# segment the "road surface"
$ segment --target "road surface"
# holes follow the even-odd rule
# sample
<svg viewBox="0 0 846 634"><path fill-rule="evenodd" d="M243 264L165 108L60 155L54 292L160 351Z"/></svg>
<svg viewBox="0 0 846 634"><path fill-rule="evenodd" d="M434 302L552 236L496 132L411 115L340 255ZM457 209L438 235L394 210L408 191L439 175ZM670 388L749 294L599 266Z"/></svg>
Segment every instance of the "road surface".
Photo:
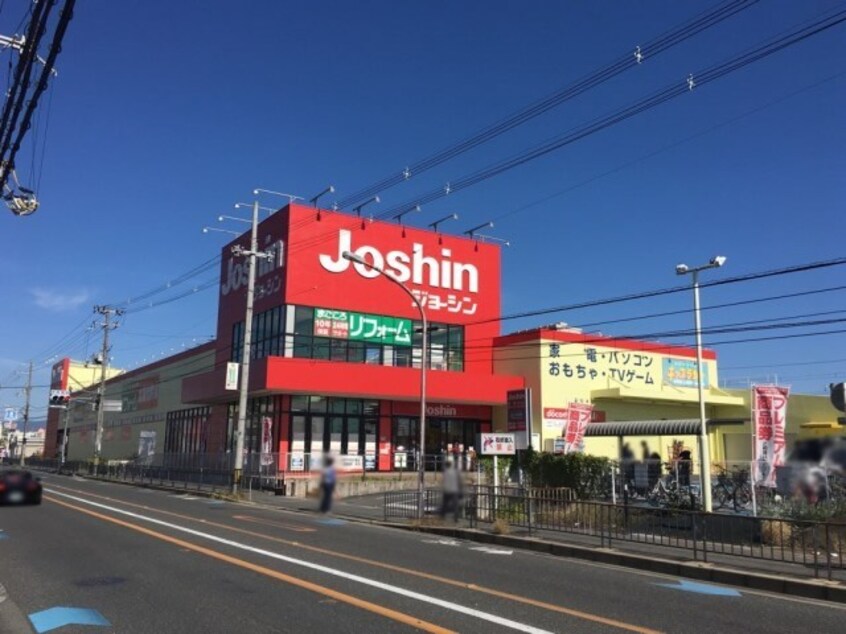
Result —
<svg viewBox="0 0 846 634"><path fill-rule="evenodd" d="M386 632L641 632L840 632L846 619L846 606L688 581L644 572L363 524L307 513L297 513L55 475L46 475L43 506L0 508L0 579L13 603L34 620L40 631L145 633ZM102 618L99 625L57 625L79 616L79 612L45 611L54 608L78 608Z"/></svg>

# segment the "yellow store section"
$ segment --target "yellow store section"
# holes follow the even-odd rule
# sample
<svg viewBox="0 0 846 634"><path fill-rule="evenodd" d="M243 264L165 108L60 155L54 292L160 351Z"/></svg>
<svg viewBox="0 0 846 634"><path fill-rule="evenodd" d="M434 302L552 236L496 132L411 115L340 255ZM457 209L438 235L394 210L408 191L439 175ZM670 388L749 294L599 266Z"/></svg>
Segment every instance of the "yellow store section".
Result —
<svg viewBox="0 0 846 634"><path fill-rule="evenodd" d="M532 393L532 431L540 437L539 449L553 452L556 438L561 438L564 414L571 403L587 403L593 406L592 426L612 421L675 421L700 419L695 350L680 346L587 334L563 325L512 333L497 340L494 360L496 372L523 375ZM752 457L750 390L719 389L717 360L714 351L704 350L703 355L703 392L708 422L712 462L749 461ZM791 395L787 409L787 440L789 449L797 438L837 432L837 413L824 396ZM644 458L644 453L658 452L665 461L683 449L690 450L694 461L698 460L697 435L680 436L634 436L624 438L638 460ZM589 454L618 458L620 443L617 437L597 437L589 435L584 440L584 451ZM496 412L495 429L505 430L504 412Z"/></svg>

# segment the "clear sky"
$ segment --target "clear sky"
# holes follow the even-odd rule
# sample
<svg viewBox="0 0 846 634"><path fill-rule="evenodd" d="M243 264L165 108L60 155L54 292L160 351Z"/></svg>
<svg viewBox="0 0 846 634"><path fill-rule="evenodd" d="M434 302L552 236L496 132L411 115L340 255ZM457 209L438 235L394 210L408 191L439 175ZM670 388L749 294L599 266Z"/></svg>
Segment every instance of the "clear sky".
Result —
<svg viewBox="0 0 846 634"><path fill-rule="evenodd" d="M3 307L0 317L0 386L21 385L22 363L36 361L36 385L46 385L53 355L84 359L99 347L99 332L85 332L94 304L116 302L149 291L219 254L228 236L200 232L258 186L310 197L332 182L340 200L614 61L719 2L581 1L246 1L80 0L58 61L59 76L40 106L40 120L18 165L21 178L37 185L42 208L27 219L0 212ZM846 115L846 23L491 180L430 203L408 221L420 226L454 211L461 220L442 227L456 232L495 219L493 235L512 241L503 254L503 314L677 286L676 263L702 264L718 253L729 257L725 268L704 274L710 280L846 256ZM753 7L484 145L383 193L376 214L621 108L807 21L845 6L830 0L762 0ZM754 342L733 340L846 329L843 290L742 306L705 310L705 326L733 325L754 320L830 321L825 325L705 336L718 352L722 377L738 385L775 378L801 392L822 393L829 382L846 378L844 333ZM126 315L113 338L113 365L128 368L208 339L214 331L217 293L213 286L190 297ZM704 307L846 285L844 266L703 290ZM503 322L504 332L558 320L581 326L658 312L690 310L692 295L687 294ZM587 328L612 335L635 336L692 328L692 314L687 312L654 319L608 323ZM0 13L0 33L13 33L28 0L6 0ZM216 277L216 268L150 300L157 302ZM0 405L23 405L19 390L0 389ZM45 416L46 391L38 388L33 419ZM666 340L690 344L691 336Z"/></svg>

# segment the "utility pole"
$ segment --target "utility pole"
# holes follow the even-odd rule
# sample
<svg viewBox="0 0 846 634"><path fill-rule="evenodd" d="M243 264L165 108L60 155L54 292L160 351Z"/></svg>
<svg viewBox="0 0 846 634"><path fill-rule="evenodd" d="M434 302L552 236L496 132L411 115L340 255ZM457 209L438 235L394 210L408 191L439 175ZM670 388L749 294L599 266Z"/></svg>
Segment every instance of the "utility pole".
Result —
<svg viewBox="0 0 846 634"><path fill-rule="evenodd" d="M94 312L104 316L104 321L98 325L103 329L103 341L101 351L101 373L97 399L97 419L95 437L94 465L95 473L99 465L101 455L104 420L105 388L110 348L109 343L109 332L118 327L117 323L111 321L112 316L118 317L124 314L124 310L103 306L94 306Z"/></svg>
<svg viewBox="0 0 846 634"><path fill-rule="evenodd" d="M251 225L250 244L249 251L239 245L233 246L232 251L235 256L243 256L248 258L248 282L242 356L240 371L240 387L233 473L232 493L237 495L242 475L244 459L244 440L246 428L246 413L248 399L252 328L254 297L256 258L266 259L274 256L270 253L258 250L258 224L259 204L257 199L253 204Z"/></svg>
<svg viewBox="0 0 846 634"><path fill-rule="evenodd" d="M30 401L32 386L33 363L31 360L29 363L27 383L25 389L25 405L23 421L23 435L21 445L20 465L25 466L26 437L30 407Z"/></svg>

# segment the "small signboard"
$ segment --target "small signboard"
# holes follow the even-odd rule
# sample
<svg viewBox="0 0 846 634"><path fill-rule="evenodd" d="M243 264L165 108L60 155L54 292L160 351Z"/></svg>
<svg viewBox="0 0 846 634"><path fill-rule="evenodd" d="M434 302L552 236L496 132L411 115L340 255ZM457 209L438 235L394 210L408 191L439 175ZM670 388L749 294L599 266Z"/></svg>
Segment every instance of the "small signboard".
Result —
<svg viewBox="0 0 846 634"><path fill-rule="evenodd" d="M394 469L407 469L407 452L395 452L394 455Z"/></svg>
<svg viewBox="0 0 846 634"><path fill-rule="evenodd" d="M18 408L12 407L5 407L4 410L4 414L3 421L9 423L17 421L19 412Z"/></svg>
<svg viewBox="0 0 846 634"><path fill-rule="evenodd" d="M507 428L509 432L525 431L527 418L527 389L520 389L518 390L511 390L507 392Z"/></svg>
<svg viewBox="0 0 846 634"><path fill-rule="evenodd" d="M226 367L225 390L236 390L237 388L239 373L239 364L234 362L228 362Z"/></svg>
<svg viewBox="0 0 846 634"><path fill-rule="evenodd" d="M365 470L371 471L376 469L376 455L373 453L367 453L365 456Z"/></svg>
<svg viewBox="0 0 846 634"><path fill-rule="evenodd" d="M123 402L122 400L103 400L103 412L122 412Z"/></svg>
<svg viewBox="0 0 846 634"><path fill-rule="evenodd" d="M486 456L507 455L514 455L516 450L516 441L514 433L482 433L480 436L480 455Z"/></svg>
<svg viewBox="0 0 846 634"><path fill-rule="evenodd" d="M304 471L305 467L305 457L303 453L292 453L290 457L290 471L296 471L300 472Z"/></svg>
<svg viewBox="0 0 846 634"><path fill-rule="evenodd" d="M346 472L349 471L361 471L364 467L364 463L363 456L359 455L342 455L337 456L336 463L338 471Z"/></svg>
<svg viewBox="0 0 846 634"><path fill-rule="evenodd" d="M553 439L553 454L564 454L566 450L566 439L563 437L557 437Z"/></svg>

